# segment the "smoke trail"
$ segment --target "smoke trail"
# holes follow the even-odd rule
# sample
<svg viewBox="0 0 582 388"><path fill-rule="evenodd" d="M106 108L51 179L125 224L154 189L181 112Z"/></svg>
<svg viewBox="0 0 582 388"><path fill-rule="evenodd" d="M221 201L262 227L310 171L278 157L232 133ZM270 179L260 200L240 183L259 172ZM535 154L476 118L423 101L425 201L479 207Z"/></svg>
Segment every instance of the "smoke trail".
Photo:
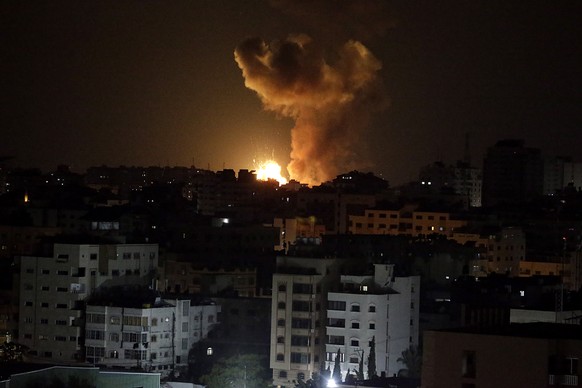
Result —
<svg viewBox="0 0 582 388"><path fill-rule="evenodd" d="M349 41L337 52L337 60L332 64L327 63L322 52L307 35L293 35L284 40L269 44L259 38L247 39L235 49L235 59L243 73L246 86L259 94L265 109L296 120L291 135L291 161L287 168L292 178L308 184L317 184L335 177L338 173L355 168L363 163L354 156L353 147L358 141L362 130L367 126L371 113L386 106L386 101L378 73L382 65L364 45L356 41Z"/></svg>

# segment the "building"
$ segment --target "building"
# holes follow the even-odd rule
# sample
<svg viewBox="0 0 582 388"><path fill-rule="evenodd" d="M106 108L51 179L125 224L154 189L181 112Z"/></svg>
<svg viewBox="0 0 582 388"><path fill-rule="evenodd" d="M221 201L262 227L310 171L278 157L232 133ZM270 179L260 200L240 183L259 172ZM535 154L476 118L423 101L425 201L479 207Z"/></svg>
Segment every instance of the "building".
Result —
<svg viewBox="0 0 582 388"><path fill-rule="evenodd" d="M529 200L543 193L543 161L540 149L526 148L523 140L503 140L497 142L494 146L489 148L484 159L483 172L483 191L482 198L484 206L494 206L503 202L516 203Z"/></svg>
<svg viewBox="0 0 582 388"><path fill-rule="evenodd" d="M420 276L394 277L394 265L374 264L374 276L359 276L341 275L340 292L328 292L328 299L326 329L326 366L333 370L338 348L345 359L341 360L342 381L349 370L358 370L359 363L362 358L366 361L370 351L371 342L374 341L376 358L377 374L384 373L387 377L396 374L404 367L397 360L407 348L418 345L419 325Z"/></svg>
<svg viewBox="0 0 582 388"><path fill-rule="evenodd" d="M349 233L354 234L378 234L418 236L422 235L439 234L451 238L456 230L467 225L467 221L459 220L453 218L450 213L446 212L423 211L412 205L408 205L398 209L366 209L363 215L349 215Z"/></svg>
<svg viewBox="0 0 582 388"><path fill-rule="evenodd" d="M452 330L428 331L424 333L422 384L422 388L448 388L453 387L476 388L509 388L518 387L539 388L573 386L579 386L579 374L578 361L582 356L582 328L578 325L569 325L545 323L525 323L491 327L475 327Z"/></svg>
<svg viewBox="0 0 582 388"><path fill-rule="evenodd" d="M136 307L126 299L121 301L114 296L109 298L101 298L98 304L88 304L86 310L85 339L86 358L87 362L108 367L136 368L168 375L177 367L186 366L188 361L188 354L193 344L206 337L208 333L218 322L219 306L212 302L196 303L189 299L180 299L142 298L138 301L149 302Z"/></svg>
<svg viewBox="0 0 582 388"><path fill-rule="evenodd" d="M521 263L526 259L526 239L525 234L521 228L509 227L505 227L495 237L495 239L490 240L487 254L488 266L488 272L505 273L515 276L519 276Z"/></svg>
<svg viewBox="0 0 582 388"><path fill-rule="evenodd" d="M84 361L84 354L82 332L84 328L82 317L85 300L97 287L125 284L150 284L158 265L158 244L119 244L115 245L67 244L55 244L53 257L21 257L20 305L19 336L18 342L30 348L36 361L68 363Z"/></svg>
<svg viewBox="0 0 582 388"><path fill-rule="evenodd" d="M125 372L100 370L99 368L87 367L52 366L39 368L32 366L31 370L24 370L20 372L10 374L9 378L0 382L0 388L16 388L50 386L80 386L98 388L123 388L127 387L160 388L160 373Z"/></svg>
<svg viewBox="0 0 582 388"><path fill-rule="evenodd" d="M325 233L325 229L324 225L320 224L314 215L310 217L278 218L274 218L272 225L266 225L279 228L279 241L274 247L274 251L280 251L287 252L290 246L294 244L298 238L319 239Z"/></svg>
<svg viewBox="0 0 582 388"><path fill-rule="evenodd" d="M337 284L339 277L336 259L330 259L300 258L280 255L277 259L276 273L273 274L273 285L271 323L271 335L270 366L273 370L273 384L280 388L294 387L293 380L304 379L309 379L314 373L319 371L325 354L325 308L327 301L327 292L332 284Z"/></svg>
<svg viewBox="0 0 582 388"><path fill-rule="evenodd" d="M166 260L164 263L164 270L160 280L159 288L169 292L196 294L215 295L226 292L234 293L239 296L244 297L252 297L256 296L257 281L257 268L238 268L234 267L226 268L210 268L194 264L188 261Z"/></svg>

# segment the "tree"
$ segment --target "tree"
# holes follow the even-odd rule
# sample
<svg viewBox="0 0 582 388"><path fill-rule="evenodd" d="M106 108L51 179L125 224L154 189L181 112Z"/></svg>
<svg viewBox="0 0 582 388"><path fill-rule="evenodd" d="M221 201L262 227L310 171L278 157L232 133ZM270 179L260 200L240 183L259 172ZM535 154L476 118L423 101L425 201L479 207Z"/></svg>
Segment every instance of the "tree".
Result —
<svg viewBox="0 0 582 388"><path fill-rule="evenodd" d="M341 351L339 347L338 349L334 365L333 373L332 377L336 382L340 382L342 381L341 368L341 363L340 365L341 359Z"/></svg>
<svg viewBox="0 0 582 388"><path fill-rule="evenodd" d="M359 364L359 368L357 372L357 379L359 380L363 380L365 379L364 374L364 356L365 352L363 349L361 354Z"/></svg>
<svg viewBox="0 0 582 388"><path fill-rule="evenodd" d="M375 335L369 343L370 349L368 359L368 379L373 379L371 378L377 377L376 365L375 352Z"/></svg>
<svg viewBox="0 0 582 388"><path fill-rule="evenodd" d="M421 371L422 365L422 356L419 348L411 345L406 350L402 351L401 356L397 360L397 362L404 364L405 368L401 369L398 373L400 377L400 375L412 378L420 378Z"/></svg>
<svg viewBox="0 0 582 388"><path fill-rule="evenodd" d="M270 381L271 377L268 369L264 366L265 358L261 356L253 354L243 354L224 359L218 360L214 365L210 373L201 377L200 381L209 388L263 388L270 387Z"/></svg>
<svg viewBox="0 0 582 388"><path fill-rule="evenodd" d="M24 355L28 352L28 347L14 342L4 342L0 347L0 362L23 361Z"/></svg>

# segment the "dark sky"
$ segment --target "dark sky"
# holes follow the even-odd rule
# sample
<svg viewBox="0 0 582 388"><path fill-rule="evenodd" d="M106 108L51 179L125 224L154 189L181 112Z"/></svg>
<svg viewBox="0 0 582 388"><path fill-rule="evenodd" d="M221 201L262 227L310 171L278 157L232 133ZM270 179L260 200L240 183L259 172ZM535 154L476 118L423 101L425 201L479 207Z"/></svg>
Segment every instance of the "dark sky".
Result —
<svg viewBox="0 0 582 388"><path fill-rule="evenodd" d="M369 14L343 14L347 2L296 2L292 8L286 0L270 2L257 0L119 1L53 1L3 2L0 6L1 77L0 86L0 155L14 155L14 165L40 167L46 171L63 162L79 172L92 165L194 165L206 168L254 168L253 162L273 156L282 165L289 163L291 120L263 110L258 96L246 87L232 52L247 37L258 36L268 41L285 38L289 33L306 33L323 46L331 62L336 48L352 37L361 40L384 65L381 73L391 106L375 115L370 127L361 129L365 147L357 147L362 159L373 163L371 170L396 184L416 177L419 167L436 160L451 162L463 157L466 132L470 133L472 160L479 166L485 149L501 138L522 138L545 153L567 155L579 160L582 137L582 22L582 1L410 1L382 2L380 8L370 6ZM392 26L385 34L362 31L362 27Z"/></svg>

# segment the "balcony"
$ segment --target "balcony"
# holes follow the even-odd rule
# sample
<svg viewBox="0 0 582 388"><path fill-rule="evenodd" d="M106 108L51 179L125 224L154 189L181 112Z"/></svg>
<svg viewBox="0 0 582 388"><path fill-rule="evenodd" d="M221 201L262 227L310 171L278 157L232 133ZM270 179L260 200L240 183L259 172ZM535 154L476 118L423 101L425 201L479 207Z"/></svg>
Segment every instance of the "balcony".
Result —
<svg viewBox="0 0 582 388"><path fill-rule="evenodd" d="M576 375L549 375L549 385L552 386L568 386L577 387L578 385L578 376Z"/></svg>

